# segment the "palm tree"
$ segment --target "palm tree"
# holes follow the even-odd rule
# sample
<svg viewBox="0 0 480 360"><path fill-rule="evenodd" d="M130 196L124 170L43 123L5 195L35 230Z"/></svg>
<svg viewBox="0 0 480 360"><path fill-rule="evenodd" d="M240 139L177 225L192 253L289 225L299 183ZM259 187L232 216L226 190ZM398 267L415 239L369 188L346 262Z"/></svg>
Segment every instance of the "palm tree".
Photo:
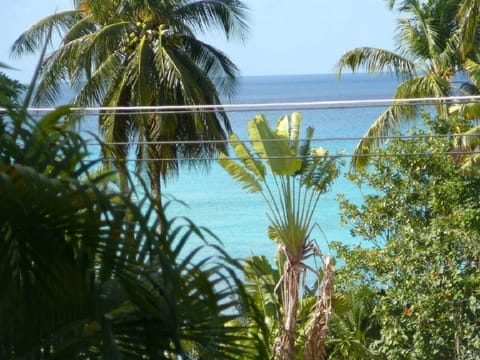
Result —
<svg viewBox="0 0 480 360"><path fill-rule="evenodd" d="M378 295L365 284L350 284L342 293L337 296L335 304L335 313L330 324L330 329L331 333L327 343L328 347L328 360L359 359L365 360L370 359L380 359L371 346L380 336L380 324L374 313Z"/></svg>
<svg viewBox="0 0 480 360"><path fill-rule="evenodd" d="M193 233L207 242L206 231L187 221L179 226L176 220L166 220L155 199L146 195L138 205L122 192L104 191L105 175L97 176L93 170L98 161L88 160L88 147L79 135L70 129L68 107L60 107L39 119L31 119L15 100L15 84L0 76L0 89L5 88L12 90L1 94L2 105L7 108L6 116L0 118L0 276L2 286L0 297L0 358L8 360L19 359L95 359L143 358L148 359L189 358L189 354L212 354L211 358L234 359L256 359L262 347L254 339L241 335L235 326L227 326L236 316L237 306L251 303L236 276L239 266L216 244L209 244L209 257L201 256L203 245L188 252L184 247ZM156 222L161 219L163 232L157 233ZM10 99L3 104L4 96Z"/></svg>
<svg viewBox="0 0 480 360"><path fill-rule="evenodd" d="M262 194L269 210L267 215L270 221L269 234L270 238L279 244L279 254L281 261L282 276L280 282L282 289L282 322L274 342L274 352L276 359L295 359L295 347L298 305L299 298L303 292L301 285L308 267L304 261L308 257L316 254L311 234L314 224L313 217L320 198L337 175L335 160L327 155L327 150L320 148L311 148L310 143L314 129L308 127L306 141L301 144L299 139L301 118L300 113L294 113L290 116L280 117L275 130L271 130L265 118L259 114L248 122L249 137L256 156L234 134L230 137L238 162L224 154L219 155L219 164L249 192ZM273 176L270 180L267 175L267 166Z"/></svg>
<svg viewBox="0 0 480 360"><path fill-rule="evenodd" d="M227 150L222 141L231 130L227 116L221 109L220 94L233 95L238 69L224 53L198 38L195 34L218 30L228 38L244 40L247 29L246 8L240 0L151 0L139 1L117 0L74 0L75 9L51 15L35 24L18 38L11 49L17 55L34 52L45 39L51 26L63 37L60 46L47 56L42 65L41 77L37 89L37 101L54 101L60 93L65 80L69 80L72 87L79 90L72 103L77 106L99 106L108 107L197 105L202 104L218 105L219 112L161 111L138 112L129 110L102 112L99 116L100 129L105 142L112 145L104 149L104 157L114 159L115 166L124 174L127 170L126 158L131 151L135 151L138 166L137 170L146 169L155 196L161 198L161 182L177 175L179 170L179 160L185 160L190 167L201 167L207 165L206 161L196 161L210 158L218 152ZM123 176L122 188L128 192L127 182Z"/></svg>
<svg viewBox="0 0 480 360"><path fill-rule="evenodd" d="M463 84L457 86L453 80L455 75L462 71L465 58L478 56L474 44L478 44L478 37L466 37L466 28L459 19L460 9L465 12L465 5L455 0L402 0L398 6L399 10L408 16L398 21L396 41L398 53L382 49L365 47L351 50L344 54L337 63L339 75L346 69L354 71L363 68L372 74L387 72L392 73L402 81L394 95L394 99L432 97L442 97L457 94ZM365 165L373 149L382 143L382 136L388 135L392 129L409 120L415 119L418 115L421 106L396 105L394 103L380 115L369 128L355 148L356 157L351 161L352 168ZM439 116L448 116L447 105L436 102L435 108ZM398 2L393 0L388 3L392 7Z"/></svg>

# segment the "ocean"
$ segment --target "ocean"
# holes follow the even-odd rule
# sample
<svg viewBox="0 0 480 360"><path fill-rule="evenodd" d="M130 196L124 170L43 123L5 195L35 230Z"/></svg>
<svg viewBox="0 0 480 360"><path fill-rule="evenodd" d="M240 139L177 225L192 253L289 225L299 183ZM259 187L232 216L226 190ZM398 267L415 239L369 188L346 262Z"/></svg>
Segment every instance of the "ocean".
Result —
<svg viewBox="0 0 480 360"><path fill-rule="evenodd" d="M168 197L174 197L182 202L171 202L166 212L168 217L185 216L197 225L206 227L219 238L230 255L242 259L251 255L264 255L273 260L277 247L267 236L268 221L266 215L267 208L260 194L247 194L218 164L213 163L208 173L197 173L186 170L182 171L179 178L166 184L163 190ZM391 98L399 82L391 76L372 77L367 74L345 74L339 81L334 74L318 75L272 76L242 77L239 84L237 94L230 102L234 104L256 104L348 100L387 99ZM302 114L302 131L313 125L315 132L313 146L321 146L333 153L340 151L350 154L358 141L346 138L357 138L363 135L373 121L384 111L385 107L371 107L353 108L349 107L322 109L295 109ZM322 196L314 220L317 225L312 235L324 253L329 253L329 243L337 240L351 245L358 240L351 237L349 227L341 227L337 196L341 193L353 201L361 201L361 192L345 179L344 172L348 169L348 157L341 174L327 193ZM291 113L294 109L266 111L260 108L252 111L236 112L229 113L234 132L247 141L247 121L257 114L264 114L273 127L280 116ZM199 245L202 241L192 240L188 245L192 248Z"/></svg>

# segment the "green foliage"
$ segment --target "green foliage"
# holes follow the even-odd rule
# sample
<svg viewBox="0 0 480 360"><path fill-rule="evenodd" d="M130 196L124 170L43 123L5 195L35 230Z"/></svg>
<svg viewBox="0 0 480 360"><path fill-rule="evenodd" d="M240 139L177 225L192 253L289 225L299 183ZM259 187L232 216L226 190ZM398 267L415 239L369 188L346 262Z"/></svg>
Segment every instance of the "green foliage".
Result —
<svg viewBox="0 0 480 360"><path fill-rule="evenodd" d="M12 102L12 106L0 120L0 245L0 359L151 359L204 358L239 359L260 358L265 351L259 337L248 336L231 324L240 305L248 306L253 320L262 323L261 313L249 307L254 305L237 276L239 265L227 255L217 243L208 244L208 230L199 228L186 219L165 220L160 204L148 195L135 202L122 192L106 188L105 182L112 174L96 171L97 162L88 160L87 143L72 129L69 108L61 107L39 119L30 119L22 107ZM204 241L206 245L188 250L186 245L193 234ZM141 181L137 180L136 187L145 190ZM204 246L208 248L208 256L202 256ZM158 223L162 224L162 233L158 232Z"/></svg>
<svg viewBox="0 0 480 360"><path fill-rule="evenodd" d="M9 78L4 73L0 72L0 107L5 108L13 112L12 105L19 102L20 93L24 88L19 82ZM0 68L5 67L7 65L2 66L0 62Z"/></svg>
<svg viewBox="0 0 480 360"><path fill-rule="evenodd" d="M219 158L219 163L233 178L243 184L244 189L262 195L269 209L268 216L270 223L268 234L271 239L279 243L279 251L281 278L278 283L281 288L281 305L279 313L281 325L270 326L270 330L276 332L273 344L273 354L276 359L289 359L302 353L295 348L297 328L297 317L299 298L303 293L305 276L308 268L303 261L310 256L317 256L318 252L311 236L314 225L313 217L320 198L338 174L338 170L335 158L329 156L326 150L321 148L313 149L310 143L313 136L313 128L307 129L306 139L300 143L301 114L295 112L290 115L281 117L273 131L264 116L258 115L248 122L248 134L253 150L252 152L233 135L234 149L237 159L233 159L223 153ZM311 351L323 351L323 340L314 339ZM322 321L323 312L319 310L315 319ZM317 335L307 336L307 342Z"/></svg>
<svg viewBox="0 0 480 360"><path fill-rule="evenodd" d="M282 324L282 298L277 289L280 285L282 281L282 264L277 261L276 266L272 266L265 256L253 256L245 260L243 269L245 280L244 279L246 289L256 305L255 307L245 307L241 313L241 317L237 322L247 328L250 334L262 334L263 342L267 351L264 358L270 358L277 354L272 354L272 345L274 342L274 338ZM295 358L300 360L305 358L304 353L308 329L311 322L311 317L318 300L318 281L312 288L307 287L303 288L296 320ZM333 299L335 311L340 310L345 314L347 306L343 298L337 297ZM252 313L253 308L260 312L265 322L263 328L258 321L258 314Z"/></svg>
<svg viewBox="0 0 480 360"><path fill-rule="evenodd" d="M454 120L427 119L427 130L412 129L413 138L392 140L384 150L378 151L368 172L364 170L350 176L351 180L363 188L369 189L361 204L354 204L341 196L340 200L344 222L352 225L352 234L368 242L362 246L350 248L336 243L338 253L347 263L338 274L338 280L367 284L379 294L374 312L381 327L381 337L370 347L388 359L472 359L480 357L480 335L478 328L480 297L479 289L480 281L480 234L478 230L480 223L480 177L463 175L460 170L459 158L448 154L452 149L450 138L441 135L450 132L460 125Z"/></svg>
<svg viewBox="0 0 480 360"><path fill-rule="evenodd" d="M115 160L115 165L121 174L127 172L126 157L132 154L145 161L137 161L138 169L146 172L152 189L160 199L161 182L177 176L181 163L191 167L206 167L210 162L206 160L226 149L224 141L231 129L227 115L221 109L220 95L230 96L234 93L238 69L225 54L211 45L200 40L196 35L211 31L217 31L228 39L244 40L248 29L245 5L239 0L171 1L83 0L74 2L75 9L56 13L35 23L14 42L12 50L15 55L35 52L48 40L50 31L59 32L63 41L42 62L39 81L36 87L36 102L55 103L67 80L72 88L78 90L72 103L77 106L100 106L107 107L216 105L220 111L184 111L142 112L122 111L102 112L99 116L100 129L105 142L115 144L103 149L104 156ZM121 179L122 190L128 191L126 179ZM161 161L151 161L147 159L161 159Z"/></svg>
<svg viewBox="0 0 480 360"><path fill-rule="evenodd" d="M334 313L330 324L329 333L329 338L327 339L328 355L328 359L354 359L363 360L380 358L371 348L372 343L379 338L379 332L380 328L375 316L374 310L378 300L374 291L367 286L349 284L346 288L338 289L336 297L334 299Z"/></svg>
<svg viewBox="0 0 480 360"><path fill-rule="evenodd" d="M400 16L397 22L395 39L397 51L367 47L359 47L346 52L337 63L339 76L346 68L355 71L363 69L372 74L392 74L401 81L393 95L394 99L434 98L472 94L478 94L474 73L471 68L471 59L479 60L478 1L434 0L423 1L413 0L396 1L387 0L389 7L398 9ZM385 137L409 121L418 119L425 104L414 104L403 105L394 102L374 121L355 148L355 152L358 156L353 158L351 163L352 169L366 166L374 150L384 143ZM441 102L434 104L437 115L443 118L449 117L448 106Z"/></svg>
<svg viewBox="0 0 480 360"><path fill-rule="evenodd" d="M278 269L273 268L266 257L262 256L253 256L246 259L243 266L244 282L246 290L256 306L242 306L239 319L237 319L237 324L242 326L252 336L259 337L262 341L263 346L265 351L263 355L265 359L272 357L272 346L274 337L281 323L281 300L279 294L275 288L280 279L280 273ZM259 311L264 322L258 323L258 315L251 310Z"/></svg>

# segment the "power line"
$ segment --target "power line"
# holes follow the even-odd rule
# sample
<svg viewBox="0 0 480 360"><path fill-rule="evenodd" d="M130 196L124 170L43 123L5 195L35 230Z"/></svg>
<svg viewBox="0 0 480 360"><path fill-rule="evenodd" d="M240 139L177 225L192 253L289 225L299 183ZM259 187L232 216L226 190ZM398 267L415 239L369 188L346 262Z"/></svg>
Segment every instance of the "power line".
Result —
<svg viewBox="0 0 480 360"><path fill-rule="evenodd" d="M233 140L229 139L217 140L172 140L144 141L140 140L136 141L116 142L97 142L89 141L86 145L99 146L116 146L139 145L155 146L156 145L185 145L208 144L225 144L252 143L259 142L264 143L287 142L308 142L313 143L333 141L341 142L342 141L377 140L381 141L394 140L408 140L442 138L457 138L480 137L478 134L447 133L449 134L429 134L405 135L366 136L330 137L313 138L309 139L305 138L301 138L297 140L278 139L246 140Z"/></svg>
<svg viewBox="0 0 480 360"><path fill-rule="evenodd" d="M330 154L315 157L318 158L332 159L351 158L358 158L367 157L372 158L407 157L414 157L445 156L460 157L470 155L480 155L480 152L471 150L473 151L454 151L432 152L423 152L415 153L411 152L401 153L379 153L357 154L348 154L344 153L336 154ZM102 158L98 158L98 160L106 162L151 162L172 161L179 162L202 161L212 161L219 160L218 157L191 157L187 158L128 158L124 159ZM293 155L291 156L280 156L258 157L228 157L228 159L237 161L244 160L261 160L284 159L298 159L315 158L309 155L303 156Z"/></svg>
<svg viewBox="0 0 480 360"><path fill-rule="evenodd" d="M71 107L71 111L81 113L85 115L130 114L163 114L187 112L229 112L238 111L245 112L249 111L284 110L305 110L328 109L367 107L392 106L402 105L415 106L445 104L462 104L480 102L480 95L470 95L468 96L426 97L397 99L393 98L385 99L332 100L320 101L296 102L247 103L241 104L192 105L138 106L96 107ZM53 111L55 107L46 107L44 108L28 108L27 111L33 115L39 115ZM0 107L0 112L7 110Z"/></svg>

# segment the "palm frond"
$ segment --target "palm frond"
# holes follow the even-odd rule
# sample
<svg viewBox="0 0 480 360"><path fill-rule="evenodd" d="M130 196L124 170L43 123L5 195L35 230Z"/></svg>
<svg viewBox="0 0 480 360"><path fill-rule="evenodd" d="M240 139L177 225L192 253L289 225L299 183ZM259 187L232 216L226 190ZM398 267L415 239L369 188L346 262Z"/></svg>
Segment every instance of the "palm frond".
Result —
<svg viewBox="0 0 480 360"><path fill-rule="evenodd" d="M194 30L204 32L208 30L215 30L218 26L228 39L234 37L238 38L242 41L244 41L249 28L247 21L247 16L248 8L241 2L237 0L224 0L220 1L210 0L203 0L201 1L193 1L176 8L174 14L185 23L189 25Z"/></svg>
<svg viewBox="0 0 480 360"><path fill-rule="evenodd" d="M357 145L354 150L355 155L350 162L350 169L352 170L359 169L367 165L376 148L378 148L383 142L382 137L387 135L398 119L403 110L398 106L391 106L380 115L369 128Z"/></svg>
<svg viewBox="0 0 480 360"><path fill-rule="evenodd" d="M379 116L370 127L356 146L354 150L355 157L351 161L351 169L357 169L365 166L368 162L368 158L374 154L375 149L381 146L384 142L384 137L389 135L391 130L395 129L409 121L414 120L422 107L422 105L397 105L393 104ZM451 90L451 84L448 80L434 74L428 74L423 76L418 76L405 81L397 87L394 98L398 99L402 99L428 97L447 97ZM438 112L446 116L447 108L445 104L439 103L435 105Z"/></svg>
<svg viewBox="0 0 480 360"><path fill-rule="evenodd" d="M48 35L51 29L56 29L60 35L61 34L68 29L80 19L81 17L79 12L75 10L70 10L62 12L56 13L45 18L37 22L22 34L13 44L11 49L12 55L19 56L23 54L36 52L44 43L52 41L51 40Z"/></svg>
<svg viewBox="0 0 480 360"><path fill-rule="evenodd" d="M265 180L265 171L266 173L265 167L262 162L254 158L253 154L250 151L246 146L244 142L239 140L239 138L235 134L231 134L230 139L234 152L237 157L250 172L263 181Z"/></svg>
<svg viewBox="0 0 480 360"><path fill-rule="evenodd" d="M261 192L262 190L262 186L258 180L256 176L249 172L243 167L232 159L222 153L220 153L218 160L219 164L222 166L233 179L243 184L242 188L252 193Z"/></svg>
<svg viewBox="0 0 480 360"><path fill-rule="evenodd" d="M414 1L409 4L408 10L410 17L407 19L402 19L398 21L397 36L397 42L402 49L411 56L424 60L425 59L436 59L443 49L436 44L439 39L439 30L436 25L435 21L424 9L419 1Z"/></svg>
<svg viewBox="0 0 480 360"><path fill-rule="evenodd" d="M478 41L478 28L479 24L480 4L479 0L465 0L460 2L460 4L457 16L459 20L459 30L460 38L459 42L462 46L460 48L464 57L467 57Z"/></svg>
<svg viewBox="0 0 480 360"><path fill-rule="evenodd" d="M260 157L266 159L273 174L286 175L291 175L301 168L302 160L294 156L295 155L292 149L290 148L288 140L282 141L270 141L276 139L275 133L270 129L266 120L262 115L254 116L256 117L248 122L248 129L249 137L253 147Z"/></svg>
<svg viewBox="0 0 480 360"><path fill-rule="evenodd" d="M188 55L205 73L218 90L220 94L227 96L227 98L231 98L235 93L237 81L236 81L239 71L238 67L229 59L227 55L210 45L197 39L187 36L182 37L185 46L185 50Z"/></svg>
<svg viewBox="0 0 480 360"><path fill-rule="evenodd" d="M410 60L393 52L381 49L368 47L363 47L351 50L345 53L340 59L336 65L339 75L346 69L349 69L354 72L363 69L372 74L387 73L392 73L402 80L414 76L417 71L416 65Z"/></svg>
<svg viewBox="0 0 480 360"><path fill-rule="evenodd" d="M278 121L275 129L275 133L279 139L283 139L287 141L296 155L298 150L300 133L301 121L301 114L297 112L294 112L290 115L286 115L281 117ZM308 128L307 131L308 134Z"/></svg>
<svg viewBox="0 0 480 360"><path fill-rule="evenodd" d="M461 135L460 139L457 139L456 144L460 147L466 149L474 149L478 146L480 145L480 126L475 126L466 131Z"/></svg>
<svg viewBox="0 0 480 360"><path fill-rule="evenodd" d="M122 65L118 54L114 52L103 61L101 65L96 67L95 71L91 74L89 80L86 82L82 82L82 86L78 91L73 100L73 104L80 106L96 106L103 103L106 107L110 104L114 106L120 102L110 101L110 99L117 98L113 94L109 94L109 90L113 90L114 93L121 93L122 86L116 86L111 84L118 84L118 78L121 74L122 69Z"/></svg>

